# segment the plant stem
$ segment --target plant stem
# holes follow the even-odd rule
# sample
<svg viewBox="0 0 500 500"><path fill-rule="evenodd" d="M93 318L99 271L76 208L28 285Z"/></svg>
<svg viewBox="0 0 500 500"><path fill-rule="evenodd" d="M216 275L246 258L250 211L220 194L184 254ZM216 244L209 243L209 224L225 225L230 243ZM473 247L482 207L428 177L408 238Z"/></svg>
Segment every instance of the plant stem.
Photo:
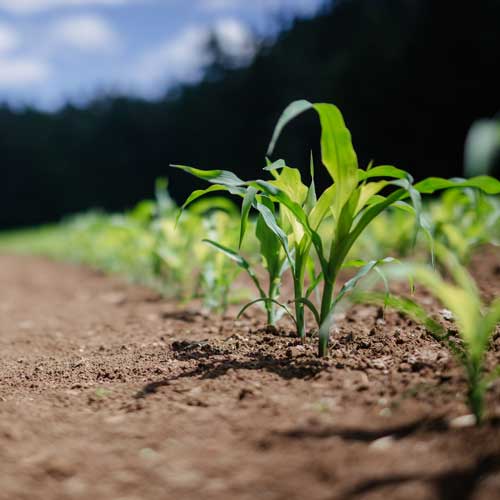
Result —
<svg viewBox="0 0 500 500"><path fill-rule="evenodd" d="M484 413L484 386L482 380L482 370L481 363L471 359L468 364L468 389L467 398L469 407L475 416L477 424L481 423Z"/></svg>
<svg viewBox="0 0 500 500"><path fill-rule="evenodd" d="M305 312L305 305L300 301L304 298L304 294L303 290L307 261L310 245L308 245L303 249L296 247L296 254L295 271L293 275L294 285L295 312L297 327L297 336L304 341L306 337Z"/></svg>
<svg viewBox="0 0 500 500"><path fill-rule="evenodd" d="M303 298L303 284L302 280L298 279L294 279L295 310L295 313L297 325L297 333L298 337L304 341L306 336L305 321L304 308L304 304L298 300Z"/></svg>
<svg viewBox="0 0 500 500"><path fill-rule="evenodd" d="M272 301L268 300L265 303L267 314L267 321L268 325L274 326L276 322L276 305ZM277 294L279 287L279 279L272 279L269 284L268 293L268 297L271 299L276 299Z"/></svg>
<svg viewBox="0 0 500 500"><path fill-rule="evenodd" d="M336 283L325 277L325 280L321 302L320 319L321 324L326 318L330 310L333 298L334 284Z"/></svg>

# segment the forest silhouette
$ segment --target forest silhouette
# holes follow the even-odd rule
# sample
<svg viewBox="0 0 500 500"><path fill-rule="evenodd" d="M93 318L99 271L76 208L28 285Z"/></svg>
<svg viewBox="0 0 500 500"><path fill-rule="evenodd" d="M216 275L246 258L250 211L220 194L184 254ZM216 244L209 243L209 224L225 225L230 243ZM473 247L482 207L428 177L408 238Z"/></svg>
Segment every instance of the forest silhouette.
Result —
<svg viewBox="0 0 500 500"><path fill-rule="evenodd" d="M255 177L265 164L265 151L275 123L284 106L296 99L331 102L341 107L363 167L372 159L379 164L393 164L411 172L416 179L431 175L462 176L463 143L469 126L478 118L494 116L499 109L500 74L498 67L500 0L457 2L429 0L337 0L325 6L313 19L297 19L273 41L261 41L254 60L246 67L238 67L213 39L210 45L213 57L200 82L171 89L155 103L132 97L97 97L82 108L68 104L53 114L30 108L16 109L0 104L0 156L1 160L0 229L55 221L68 214L93 208L119 211L153 195L156 177L169 177L169 190L180 201L194 188L193 178L168 167L171 162L200 167L230 169L246 179ZM311 148L316 156L319 128L313 113L292 123L278 143L276 156L306 171Z"/></svg>

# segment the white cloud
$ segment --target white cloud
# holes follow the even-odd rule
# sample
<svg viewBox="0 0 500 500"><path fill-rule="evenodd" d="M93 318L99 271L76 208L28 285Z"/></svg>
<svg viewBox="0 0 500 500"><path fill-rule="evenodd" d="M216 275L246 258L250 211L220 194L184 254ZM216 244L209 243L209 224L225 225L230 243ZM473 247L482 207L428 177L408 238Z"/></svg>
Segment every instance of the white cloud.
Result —
<svg viewBox="0 0 500 500"><path fill-rule="evenodd" d="M50 74L50 69L45 62L37 59L29 58L4 58L0 57L0 88L7 88L12 89L31 85L43 82L49 78Z"/></svg>
<svg viewBox="0 0 500 500"><path fill-rule="evenodd" d="M209 62L209 56L205 49L209 38L209 32L205 26L193 25L188 27L178 35L151 49L144 54L133 69L133 77L146 93L154 92L160 82L165 83L173 81L192 81L199 77L201 67Z"/></svg>
<svg viewBox="0 0 500 500"><path fill-rule="evenodd" d="M130 2L130 0L0 0L0 9L16 14L30 14L56 8L71 7L87 7L96 5L109 6L120 6Z"/></svg>
<svg viewBox="0 0 500 500"><path fill-rule="evenodd" d="M141 93L151 97L165 90L166 86L175 82L193 82L201 77L203 68L212 61L212 57L208 50L208 44L212 32L216 35L223 50L238 61L245 62L254 55L254 47L250 30L241 22L232 18L224 18L215 22L212 26L201 24L189 26L173 38L167 40L143 54L132 70L132 79L140 88Z"/></svg>
<svg viewBox="0 0 500 500"><path fill-rule="evenodd" d="M96 15L80 15L63 19L58 21L52 26L51 33L52 41L76 48L83 51L111 51L116 49L120 44L120 39L118 35L104 18Z"/></svg>
<svg viewBox="0 0 500 500"><path fill-rule="evenodd" d="M19 42L19 36L16 30L4 23L0 23L0 54L10 51L14 49L18 46Z"/></svg>
<svg viewBox="0 0 500 500"><path fill-rule="evenodd" d="M252 34L245 24L234 18L225 18L216 22L214 29L215 34L222 48L228 55L245 60L254 55L254 47Z"/></svg>

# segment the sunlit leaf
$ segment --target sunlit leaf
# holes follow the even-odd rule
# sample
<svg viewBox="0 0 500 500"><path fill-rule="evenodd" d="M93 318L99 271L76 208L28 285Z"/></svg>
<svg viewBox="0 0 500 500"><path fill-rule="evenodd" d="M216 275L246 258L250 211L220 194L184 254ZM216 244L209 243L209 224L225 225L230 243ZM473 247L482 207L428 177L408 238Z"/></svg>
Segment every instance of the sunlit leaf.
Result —
<svg viewBox="0 0 500 500"><path fill-rule="evenodd" d="M471 127L466 138L464 156L464 169L467 177L488 174L500 149L500 121L483 119L475 122Z"/></svg>
<svg viewBox="0 0 500 500"><path fill-rule="evenodd" d="M431 177L417 183L413 186L421 193L431 194L438 190L449 188L458 187L462 188L467 187L477 188L480 189L486 193L491 195L500 193L500 181L490 176L477 176L467 180L461 179L447 179L435 177Z"/></svg>
<svg viewBox="0 0 500 500"><path fill-rule="evenodd" d="M337 187L337 192L334 202L334 214L338 216L342 208L356 187L358 182L358 166L357 157L352 144L351 135L344 122L342 115L337 107L331 104L318 103L314 105L314 109L319 113L322 130L321 135L321 141L322 161L330 174Z"/></svg>
<svg viewBox="0 0 500 500"><path fill-rule="evenodd" d="M229 171L223 170L204 170L182 165L171 164L170 166L176 168L180 169L194 176L213 184L220 184L226 186L242 186L246 183L238 177L233 173Z"/></svg>
<svg viewBox="0 0 500 500"><path fill-rule="evenodd" d="M275 145L283 129L287 123L299 115L307 110L312 108L312 104L305 100L299 100L293 102L289 105L285 109L279 119L273 133L271 141L268 147L267 154L269 156L271 155L275 147Z"/></svg>
<svg viewBox="0 0 500 500"><path fill-rule="evenodd" d="M381 166L373 167L365 171L358 169L358 181L362 181L370 178L377 177L386 177L403 179L404 178L408 178L409 174L405 171L390 165L385 165Z"/></svg>
<svg viewBox="0 0 500 500"><path fill-rule="evenodd" d="M257 191L258 190L250 186L247 189L243 199L241 211L240 222L240 229L239 242L238 246L241 247L243 240L248 224L248 219L250 210L254 202Z"/></svg>

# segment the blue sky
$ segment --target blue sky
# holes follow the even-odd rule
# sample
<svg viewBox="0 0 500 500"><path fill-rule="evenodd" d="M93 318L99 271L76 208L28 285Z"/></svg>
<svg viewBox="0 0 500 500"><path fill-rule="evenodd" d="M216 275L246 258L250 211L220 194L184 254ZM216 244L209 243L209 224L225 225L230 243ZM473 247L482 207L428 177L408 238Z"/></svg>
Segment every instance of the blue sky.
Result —
<svg viewBox="0 0 500 500"><path fill-rule="evenodd" d="M242 61L252 59L251 33L266 34L276 32L282 19L295 15L310 15L318 9L324 0L0 0L0 101L18 105L30 104L46 109L55 109L68 99L76 103L83 102L98 92L124 92L149 98L158 97L168 85L181 81L194 81L200 76L200 69L207 61L207 55L203 49L210 31L215 32L225 49Z"/></svg>

